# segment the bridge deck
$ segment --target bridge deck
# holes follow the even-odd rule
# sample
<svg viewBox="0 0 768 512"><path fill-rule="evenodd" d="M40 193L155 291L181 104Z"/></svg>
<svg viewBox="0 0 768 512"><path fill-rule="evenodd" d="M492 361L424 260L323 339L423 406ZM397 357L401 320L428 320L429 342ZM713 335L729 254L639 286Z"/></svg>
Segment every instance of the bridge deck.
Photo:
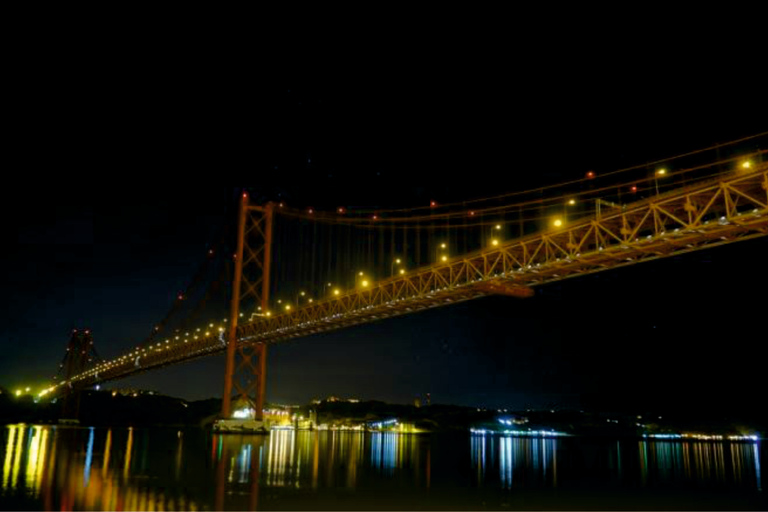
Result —
<svg viewBox="0 0 768 512"><path fill-rule="evenodd" d="M500 293L524 297L532 295L531 287L560 280L766 235L768 231L768 164L762 164L754 169L703 182L569 223L559 228L504 242L495 247L455 257L444 263L416 269L406 274L379 282L370 287L312 303L293 312L272 316L254 316L236 329L239 343L274 343ZM71 384L79 387L122 378L141 372L226 351L223 329L209 326L209 330L187 339L176 339L132 351L73 378Z"/></svg>

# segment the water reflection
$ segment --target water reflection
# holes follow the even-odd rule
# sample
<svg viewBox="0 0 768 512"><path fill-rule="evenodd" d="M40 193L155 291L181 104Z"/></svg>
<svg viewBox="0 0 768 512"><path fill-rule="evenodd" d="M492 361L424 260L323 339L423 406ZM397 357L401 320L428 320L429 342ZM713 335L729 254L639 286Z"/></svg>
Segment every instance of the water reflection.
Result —
<svg viewBox="0 0 768 512"><path fill-rule="evenodd" d="M475 469L478 485L494 480L488 473L497 472L502 488L511 489L515 485L557 487L557 451L560 440L548 438L533 438L510 436L490 436L478 435L471 438L472 463Z"/></svg>
<svg viewBox="0 0 768 512"><path fill-rule="evenodd" d="M452 507L458 491L516 496L523 489L555 489L559 494L571 489L593 486L620 489L727 489L743 493L761 493L760 444L749 442L662 441L656 440L628 441L502 436L445 436L407 435L390 432L274 431L268 436L215 435L201 430L183 432L169 429L91 428L15 425L0 427L0 498L5 508L117 510L206 510L280 508L274 500L303 495L295 508L313 508L313 500L342 493L357 496L399 496L404 492L425 502L414 501L412 507L423 508L431 499ZM480 498L466 508L482 508Z"/></svg>
<svg viewBox="0 0 768 512"><path fill-rule="evenodd" d="M759 443L751 442L652 441L639 441L638 446L640 457L639 466L642 485L648 486L667 485L674 483L710 488L715 487L741 487L762 490L760 467Z"/></svg>
<svg viewBox="0 0 768 512"><path fill-rule="evenodd" d="M276 430L267 436L214 435L212 440L213 448L211 453L215 463L227 467L219 469L227 484L241 484L253 481L254 467L260 475L259 483L270 487L315 488L319 486L356 488L361 473L369 473L389 477L406 475L417 480L420 467L429 463L424 461L427 453L420 453L420 437L389 432L379 432L367 434L363 432L313 431Z"/></svg>
<svg viewBox="0 0 768 512"><path fill-rule="evenodd" d="M196 510L200 508L196 502L177 492L160 492L147 485L138 485L135 474L131 472L131 458L134 429L125 429L126 449L113 455L114 430L100 431L94 428L59 428L48 426L11 425L4 427L3 470L0 491L4 503L11 508L18 504L20 508L66 509L115 510ZM119 474L109 465L114 456L124 457L123 471Z"/></svg>

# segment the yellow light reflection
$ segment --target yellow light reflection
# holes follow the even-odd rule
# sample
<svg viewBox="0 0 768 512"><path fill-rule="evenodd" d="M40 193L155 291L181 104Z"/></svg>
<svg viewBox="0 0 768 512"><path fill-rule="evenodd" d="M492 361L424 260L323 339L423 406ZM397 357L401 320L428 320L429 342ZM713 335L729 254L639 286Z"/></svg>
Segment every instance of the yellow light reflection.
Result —
<svg viewBox="0 0 768 512"><path fill-rule="evenodd" d="M6 444L2 480L0 483L0 489L6 489L6 482L10 483L11 470L11 466L14 454L14 444L17 433L17 428L14 424L7 427L9 430L8 439Z"/></svg>
<svg viewBox="0 0 768 512"><path fill-rule="evenodd" d="M182 463L183 449L183 436L180 430L177 434L178 440L176 459L175 478L178 480L180 477Z"/></svg>
<svg viewBox="0 0 768 512"><path fill-rule="evenodd" d="M48 436L48 430L38 426L34 426L32 438L29 444L28 449L26 475L26 485L30 490L32 496L37 497L39 493L44 467Z"/></svg>
<svg viewBox="0 0 768 512"><path fill-rule="evenodd" d="M21 462L23 446L23 441L25 434L26 427L21 424L18 428L16 443L14 450L14 458L12 468L10 483L10 488L14 489L16 488Z"/></svg>
<svg viewBox="0 0 768 512"><path fill-rule="evenodd" d="M316 489L318 485L319 454L319 435L316 430L314 433L314 448L313 452L312 473L312 488Z"/></svg>
<svg viewBox="0 0 768 512"><path fill-rule="evenodd" d="M132 452L133 436L133 428L129 428L126 450L125 457L125 461L123 473L123 478L128 478L130 474L131 456Z"/></svg>
<svg viewBox="0 0 768 512"><path fill-rule="evenodd" d="M105 443L103 464L102 469L102 476L106 477L107 471L109 466L109 462L111 450L112 436L112 429L108 429L107 435Z"/></svg>

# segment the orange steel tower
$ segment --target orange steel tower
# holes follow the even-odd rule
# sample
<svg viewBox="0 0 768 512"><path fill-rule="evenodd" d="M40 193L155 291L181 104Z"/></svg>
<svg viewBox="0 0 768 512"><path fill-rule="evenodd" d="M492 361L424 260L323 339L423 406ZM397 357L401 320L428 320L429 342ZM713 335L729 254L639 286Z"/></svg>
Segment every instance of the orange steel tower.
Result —
<svg viewBox="0 0 768 512"><path fill-rule="evenodd" d="M273 214L274 206L272 202L262 206L249 205L248 195L243 193L240 208L237 247L227 340L227 350L224 391L221 415L225 420L233 417L233 403L246 404L255 411L255 420L262 420L265 393L266 373L266 344L262 342L249 344L245 342L238 343L237 334L238 320L246 314L267 315L270 284L270 278Z"/></svg>

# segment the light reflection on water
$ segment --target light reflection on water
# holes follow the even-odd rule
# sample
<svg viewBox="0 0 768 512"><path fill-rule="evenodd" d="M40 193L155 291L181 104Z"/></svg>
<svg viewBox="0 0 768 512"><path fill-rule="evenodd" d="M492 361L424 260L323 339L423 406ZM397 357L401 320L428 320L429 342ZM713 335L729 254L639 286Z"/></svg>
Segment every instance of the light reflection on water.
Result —
<svg viewBox="0 0 768 512"><path fill-rule="evenodd" d="M641 457L641 480L644 485L679 483L703 486L733 486L751 488L762 492L759 443L683 441L639 441L638 446Z"/></svg>
<svg viewBox="0 0 768 512"><path fill-rule="evenodd" d="M176 492L161 492L149 485L142 485L136 477L137 467L132 464L134 429L120 429L124 445L115 447L113 429L77 428L56 428L49 426L10 425L3 427L3 467L0 494L4 508L21 508L119 510L196 510L200 508L195 502ZM116 465L109 466L116 459L123 461L122 472L118 471Z"/></svg>
<svg viewBox="0 0 768 512"><path fill-rule="evenodd" d="M293 502L295 507L313 508L313 497L341 492L361 497L371 489L394 496L404 493L449 504L454 492L494 493L501 495L527 490L570 489L592 484L584 476L614 488L719 488L761 494L760 443L684 441L592 441L575 438L548 439L507 436L433 436L390 433L274 431L268 436L215 435L199 430L105 428L66 428L47 426L10 425L0 428L0 460L2 464L0 500L5 508L120 510L204 510L273 508L276 497L303 496L309 501ZM481 508L479 502L468 502L467 508Z"/></svg>
<svg viewBox="0 0 768 512"><path fill-rule="evenodd" d="M488 480L494 481L486 474L496 473L503 489L510 489L517 485L530 486L535 482L536 486L551 487L557 487L557 448L560 440L547 438L535 438L508 436L472 436L472 461L477 477L477 484L481 485Z"/></svg>

